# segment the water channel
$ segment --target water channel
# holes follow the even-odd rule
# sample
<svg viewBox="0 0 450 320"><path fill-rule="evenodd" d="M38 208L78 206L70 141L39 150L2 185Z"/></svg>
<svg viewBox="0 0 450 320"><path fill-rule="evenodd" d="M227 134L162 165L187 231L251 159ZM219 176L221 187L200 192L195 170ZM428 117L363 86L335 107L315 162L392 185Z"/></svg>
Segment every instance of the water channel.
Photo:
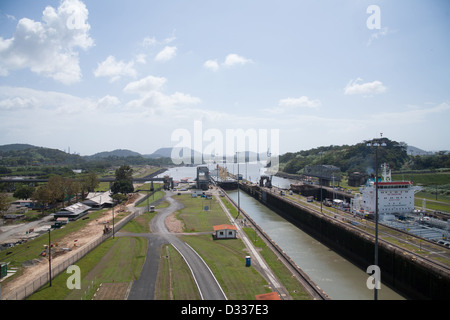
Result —
<svg viewBox="0 0 450 320"><path fill-rule="evenodd" d="M241 191L239 195L241 208L271 237L310 278L334 300L372 300L374 295L372 290L367 289L366 282L369 276L364 271L358 268L335 252L331 250L263 205L255 199ZM176 180L184 178L196 179L196 167L179 167L171 169L163 174L168 174ZM241 164L239 169L243 177L255 182L261 173L262 167ZM403 297L388 287L382 284L378 294L378 300L403 300ZM293 182L285 179L273 177L273 185L280 187L287 187ZM232 199L238 202L238 190L227 192ZM229 171L237 173L237 165L228 165ZM383 277L381 272L381 281Z"/></svg>

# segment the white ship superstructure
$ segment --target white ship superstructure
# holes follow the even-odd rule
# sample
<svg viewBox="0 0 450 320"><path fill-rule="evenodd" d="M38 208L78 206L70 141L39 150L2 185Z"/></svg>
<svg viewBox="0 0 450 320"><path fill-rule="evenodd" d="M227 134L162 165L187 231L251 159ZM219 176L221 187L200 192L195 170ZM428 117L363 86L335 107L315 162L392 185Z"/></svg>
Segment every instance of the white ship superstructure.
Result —
<svg viewBox="0 0 450 320"><path fill-rule="evenodd" d="M382 173L383 179L378 181L378 208L379 220L390 220L395 218L395 215L402 215L414 212L414 197L416 192L420 191L421 187L414 187L411 181L391 181L391 172L386 164L382 164ZM376 196L375 179L369 179L366 184L366 185L360 188L360 194L356 194L352 202L352 209L354 213L366 215L374 215L376 208Z"/></svg>

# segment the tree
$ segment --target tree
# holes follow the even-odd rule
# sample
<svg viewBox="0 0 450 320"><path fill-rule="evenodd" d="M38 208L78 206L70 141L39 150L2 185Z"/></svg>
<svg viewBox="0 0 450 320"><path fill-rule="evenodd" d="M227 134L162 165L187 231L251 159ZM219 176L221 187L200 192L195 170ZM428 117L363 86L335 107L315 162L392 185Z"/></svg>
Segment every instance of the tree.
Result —
<svg viewBox="0 0 450 320"><path fill-rule="evenodd" d="M95 188L97 188L100 182L99 181L97 174L93 172L90 172L88 175L83 178L82 183L82 189L91 192L95 191Z"/></svg>
<svg viewBox="0 0 450 320"><path fill-rule="evenodd" d="M1 192L0 195L0 212L4 212L7 211L10 205L10 203L9 198L7 194L3 192Z"/></svg>
<svg viewBox="0 0 450 320"><path fill-rule="evenodd" d="M47 185L49 192L50 190L51 198L51 202L49 203L63 202L64 204L64 199L66 194L65 189L65 182L63 177L59 175L55 175L55 176L50 177L48 182Z"/></svg>
<svg viewBox="0 0 450 320"><path fill-rule="evenodd" d="M38 203L41 206L42 210L42 214L44 214L44 211L47 206L53 201L52 198L52 193L47 184L36 189L32 197L32 199Z"/></svg>
<svg viewBox="0 0 450 320"><path fill-rule="evenodd" d="M26 186L26 185L19 188L14 192L13 196L16 198L25 200L31 198L35 190L35 188L30 186Z"/></svg>
<svg viewBox="0 0 450 320"><path fill-rule="evenodd" d="M131 166L125 165L124 165L115 171L115 180L112 185L111 190L113 194L122 193L122 194L126 194L134 192L133 181L133 169L129 167Z"/></svg>
<svg viewBox="0 0 450 320"><path fill-rule="evenodd" d="M72 196L77 194L81 190L81 186L79 182L74 180L70 178L64 178L64 184L65 194L67 197L69 203Z"/></svg>

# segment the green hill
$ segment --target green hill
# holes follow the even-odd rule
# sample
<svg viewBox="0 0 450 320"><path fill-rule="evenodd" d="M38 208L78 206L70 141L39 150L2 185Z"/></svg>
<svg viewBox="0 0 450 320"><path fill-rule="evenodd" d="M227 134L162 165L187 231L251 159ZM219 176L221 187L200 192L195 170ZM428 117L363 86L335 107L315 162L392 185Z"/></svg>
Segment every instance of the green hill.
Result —
<svg viewBox="0 0 450 320"><path fill-rule="evenodd" d="M375 149L366 145L367 144L363 142L355 145L331 146L324 146L307 150L291 153L286 153L280 157L280 167L283 172L294 174L300 174L306 165L333 165L339 167L341 171L349 173L357 171L360 172L373 172L375 169ZM408 159L407 150L407 144L401 143L384 138L383 141L387 146L378 148L378 159L379 163L387 162L393 170L399 170L404 166Z"/></svg>
<svg viewBox="0 0 450 320"><path fill-rule="evenodd" d="M4 145L0 146L0 152L15 151L23 150L37 147L29 144L7 144L9 145Z"/></svg>
<svg viewBox="0 0 450 320"><path fill-rule="evenodd" d="M120 158L125 157L138 157L142 155L138 153L130 150L122 149L115 149L117 150L110 151L106 151L97 153L91 156L86 157L90 159L95 159L112 157L116 157Z"/></svg>
<svg viewBox="0 0 450 320"><path fill-rule="evenodd" d="M15 145L0 146L0 166L28 166L51 165L81 164L86 161L81 156L73 154L69 154L59 150L28 145L15 144Z"/></svg>

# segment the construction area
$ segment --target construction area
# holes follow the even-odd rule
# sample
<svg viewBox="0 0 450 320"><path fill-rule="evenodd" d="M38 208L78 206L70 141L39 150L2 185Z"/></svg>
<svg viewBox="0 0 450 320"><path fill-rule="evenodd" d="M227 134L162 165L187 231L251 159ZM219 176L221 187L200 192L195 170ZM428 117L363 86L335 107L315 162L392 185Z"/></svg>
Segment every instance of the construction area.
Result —
<svg viewBox="0 0 450 320"><path fill-rule="evenodd" d="M50 246L51 255L52 272L56 274L64 270L81 256L88 252L112 234L113 218L116 224L122 219L130 214L127 208L127 205L134 202L138 196L134 194L126 203L118 205L114 208L106 209L96 212L87 216L79 221L82 227L72 232L57 238L48 230L57 229L61 229L62 234L64 234L63 230L76 222L70 222L68 226L62 225L55 226L56 222L48 219L40 220L34 230L26 228L26 225L20 225L13 229L9 228L9 232L16 230L18 231L12 234L8 241L14 240L18 239L23 242L20 246L21 250L15 250L13 254L11 248L7 248L1 252L0 261L6 260L9 261L14 260L13 255L20 255L30 248L26 243L28 238L32 239L40 236L39 241L41 248L34 258L25 261L19 265L7 265L7 269L12 271L1 279L1 299L21 299L33 288L47 282L48 278L49 268L48 251ZM17 272L21 273L20 276L8 279ZM48 238L45 233L50 235Z"/></svg>

